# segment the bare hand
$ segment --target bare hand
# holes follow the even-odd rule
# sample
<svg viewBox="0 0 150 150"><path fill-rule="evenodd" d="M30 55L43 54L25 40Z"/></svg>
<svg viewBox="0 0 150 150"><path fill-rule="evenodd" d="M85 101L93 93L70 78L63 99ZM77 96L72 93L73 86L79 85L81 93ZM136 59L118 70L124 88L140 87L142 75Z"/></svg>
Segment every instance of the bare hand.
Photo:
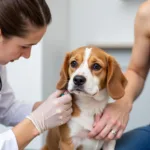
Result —
<svg viewBox="0 0 150 150"><path fill-rule="evenodd" d="M95 119L94 126L93 130L89 133L89 138L103 139L108 140L119 139L122 135L127 125L129 119L129 115L131 108L132 107L126 104L122 101L120 100L117 101L113 103L109 104L108 105L105 109L103 114L97 115L96 115Z"/></svg>

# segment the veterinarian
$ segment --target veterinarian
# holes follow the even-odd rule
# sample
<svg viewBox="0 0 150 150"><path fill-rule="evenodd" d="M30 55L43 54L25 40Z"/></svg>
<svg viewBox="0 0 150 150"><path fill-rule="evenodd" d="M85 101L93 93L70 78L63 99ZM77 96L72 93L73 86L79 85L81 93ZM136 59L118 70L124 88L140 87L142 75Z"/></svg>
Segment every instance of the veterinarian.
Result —
<svg viewBox="0 0 150 150"><path fill-rule="evenodd" d="M126 94L121 99L116 101L114 104L110 104L105 110L102 116L98 115L96 117L95 126L93 130L89 133L89 137L99 139L104 139L108 140L119 139L117 142L116 149L117 150L150 150L150 125L136 129L126 133L122 136L122 135L127 125L129 119L129 115L132 108L133 103L137 97L141 94L142 91L149 71L150 65L150 1L146 1L139 7L135 20L135 39L130 62L127 70L125 74L125 75L128 80L128 84L126 90ZM122 137L121 136L123 137L121 139L118 138Z"/></svg>
<svg viewBox="0 0 150 150"><path fill-rule="evenodd" d="M16 101L13 91L7 81L5 65L9 63L19 59L21 57L28 59L30 56L32 45L36 44L40 41L47 29L47 27L51 20L51 16L50 11L45 1L46 0L0 0L0 123L6 126L12 126L12 128L7 131L0 134L0 150L13 150L24 149L30 141L46 130L65 123L70 119L72 111L71 104L71 97L68 93L64 93L64 96L59 96L65 91L56 91L51 95L43 102L36 102L33 106L22 104Z"/></svg>

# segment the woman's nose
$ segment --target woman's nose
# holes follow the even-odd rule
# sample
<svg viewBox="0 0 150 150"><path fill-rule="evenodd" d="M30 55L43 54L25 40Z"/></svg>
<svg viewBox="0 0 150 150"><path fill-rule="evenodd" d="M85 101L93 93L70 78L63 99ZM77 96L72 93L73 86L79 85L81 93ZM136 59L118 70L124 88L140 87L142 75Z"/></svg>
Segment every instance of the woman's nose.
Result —
<svg viewBox="0 0 150 150"><path fill-rule="evenodd" d="M30 49L26 49L22 54L22 58L23 57L26 59L30 58L31 52L31 48L28 48Z"/></svg>

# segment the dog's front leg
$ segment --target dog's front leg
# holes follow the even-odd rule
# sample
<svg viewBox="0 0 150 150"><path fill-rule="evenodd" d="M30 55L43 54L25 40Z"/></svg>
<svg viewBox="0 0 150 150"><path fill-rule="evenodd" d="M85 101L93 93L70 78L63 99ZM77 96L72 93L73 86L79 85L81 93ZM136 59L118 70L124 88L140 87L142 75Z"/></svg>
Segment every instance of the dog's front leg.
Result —
<svg viewBox="0 0 150 150"><path fill-rule="evenodd" d="M105 142L103 146L103 150L115 150L116 140L110 140L112 141Z"/></svg>
<svg viewBox="0 0 150 150"><path fill-rule="evenodd" d="M76 150L71 140L67 140L69 141L60 141L60 150Z"/></svg>
<svg viewBox="0 0 150 150"><path fill-rule="evenodd" d="M82 146L78 146L78 147L77 149L71 141L73 140L69 140L69 141L62 142L61 140L60 145L60 150L82 150Z"/></svg>

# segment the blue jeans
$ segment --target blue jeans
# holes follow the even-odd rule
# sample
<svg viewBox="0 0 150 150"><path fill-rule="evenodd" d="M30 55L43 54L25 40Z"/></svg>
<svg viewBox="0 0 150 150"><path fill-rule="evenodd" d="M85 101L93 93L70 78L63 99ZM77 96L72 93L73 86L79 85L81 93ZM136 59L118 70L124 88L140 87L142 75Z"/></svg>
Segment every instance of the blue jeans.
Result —
<svg viewBox="0 0 150 150"><path fill-rule="evenodd" d="M116 146L115 150L150 150L150 125L142 127L141 127L130 131L125 133L121 138L122 139L117 140Z"/></svg>

